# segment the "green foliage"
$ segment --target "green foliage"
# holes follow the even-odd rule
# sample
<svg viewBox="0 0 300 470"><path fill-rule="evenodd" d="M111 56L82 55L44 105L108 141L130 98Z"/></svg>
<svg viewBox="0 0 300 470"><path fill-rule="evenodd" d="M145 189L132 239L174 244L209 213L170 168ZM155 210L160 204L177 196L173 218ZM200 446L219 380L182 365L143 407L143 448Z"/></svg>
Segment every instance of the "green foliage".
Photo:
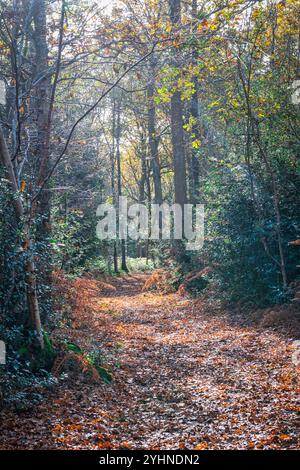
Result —
<svg viewBox="0 0 300 470"><path fill-rule="evenodd" d="M55 359L57 355L57 352L51 343L48 335L44 331L44 349L40 350L33 347L32 335L27 333L26 336L22 335L22 341L20 337L17 341L15 335L14 340L19 345L21 341L21 346L16 350L16 354L20 361L27 363L29 367L32 372L37 372L41 370L51 371L52 366ZM11 342L9 344L10 348L13 351Z"/></svg>
<svg viewBox="0 0 300 470"><path fill-rule="evenodd" d="M66 349L84 357L88 362L92 366L96 369L103 381L108 384L112 381L112 376L110 372L102 365L102 360L101 351L97 350L88 353L83 350L76 344L64 339L63 344Z"/></svg>
<svg viewBox="0 0 300 470"><path fill-rule="evenodd" d="M5 341L7 348L7 362L5 368L1 365L0 378L0 387L3 398L3 405L15 408L19 411L24 411L31 408L36 404L42 401L43 397L43 390L51 387L57 384L57 380L50 372L52 364L56 354L47 335L44 335L45 345L45 351L41 352L34 351L32 348L32 342L24 326L16 327L16 326L9 329L0 326L0 338Z"/></svg>
<svg viewBox="0 0 300 470"><path fill-rule="evenodd" d="M132 272L141 272L150 271L154 269L154 265L153 261L145 258L133 258L131 257L127 259L127 263L129 271Z"/></svg>
<svg viewBox="0 0 300 470"><path fill-rule="evenodd" d="M200 277L189 282L186 287L187 292L196 297L200 295L208 285L209 283L209 281L203 277Z"/></svg>
<svg viewBox="0 0 300 470"><path fill-rule="evenodd" d="M108 384L112 381L112 375L106 368L101 365L102 363L101 357L98 352L96 355L95 353L91 354L91 353L86 356L90 364L95 367L95 368L104 382Z"/></svg>
<svg viewBox="0 0 300 470"><path fill-rule="evenodd" d="M67 350L80 354L83 354L83 352L81 348L77 345L73 343L66 340L65 341L64 339L63 344Z"/></svg>
<svg viewBox="0 0 300 470"><path fill-rule="evenodd" d="M240 301L254 305L263 306L274 303L288 300L289 294L282 288L282 280L279 265L277 229L273 206L266 189L266 181L256 180L256 192L261 204L262 215L258 218L257 211L250 192L247 172L242 172L237 177L231 172L221 178L219 174L212 171L205 188L205 196L210 201L214 200L214 209L208 211L206 223L207 231L207 240L204 247L205 255L213 268L212 281L224 298L232 302ZM283 221L282 230L284 254L286 259L289 278L293 279L295 275L295 261L293 257L293 251L288 245L288 241L295 236L295 226L298 222L295 201L288 202L283 200ZM228 189L224 195L224 186Z"/></svg>

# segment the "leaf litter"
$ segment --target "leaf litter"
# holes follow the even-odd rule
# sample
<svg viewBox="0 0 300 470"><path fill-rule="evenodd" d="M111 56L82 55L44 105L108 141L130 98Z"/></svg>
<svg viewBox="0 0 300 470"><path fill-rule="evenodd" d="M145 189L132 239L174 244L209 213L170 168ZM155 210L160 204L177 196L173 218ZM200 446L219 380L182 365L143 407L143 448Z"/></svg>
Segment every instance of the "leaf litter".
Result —
<svg viewBox="0 0 300 470"><path fill-rule="evenodd" d="M232 324L226 314L210 315L210 307L205 300L195 301L173 293L148 292L143 289L147 274L125 276L111 280L107 283L94 279L84 278L62 286L68 290L71 309L69 317L55 332L56 337L67 338L86 350L99 348L105 367L112 373L113 379L111 383L89 380L83 373L63 381L46 395L45 400L31 409L20 413L6 409L1 412L0 449L7 449L228 449L299 449L300 410L299 395L299 368L292 363L291 337L275 329Z"/></svg>

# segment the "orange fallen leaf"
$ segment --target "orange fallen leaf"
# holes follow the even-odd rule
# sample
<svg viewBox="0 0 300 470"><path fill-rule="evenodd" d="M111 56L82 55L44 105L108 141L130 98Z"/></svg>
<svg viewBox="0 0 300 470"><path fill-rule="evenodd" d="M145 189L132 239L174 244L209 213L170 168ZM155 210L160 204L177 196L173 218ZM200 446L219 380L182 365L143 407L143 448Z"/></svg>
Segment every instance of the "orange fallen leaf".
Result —
<svg viewBox="0 0 300 470"><path fill-rule="evenodd" d="M207 442L203 442L203 443L198 444L195 446L195 450L203 450L208 449L208 444Z"/></svg>

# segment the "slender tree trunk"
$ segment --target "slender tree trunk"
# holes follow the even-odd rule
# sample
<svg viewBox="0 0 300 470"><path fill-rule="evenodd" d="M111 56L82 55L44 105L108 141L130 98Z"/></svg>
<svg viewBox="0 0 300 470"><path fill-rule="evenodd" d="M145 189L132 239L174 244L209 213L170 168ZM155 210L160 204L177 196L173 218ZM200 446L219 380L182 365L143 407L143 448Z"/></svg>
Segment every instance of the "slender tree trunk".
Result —
<svg viewBox="0 0 300 470"><path fill-rule="evenodd" d="M159 160L158 155L158 138L156 134L156 110L154 101L155 83L155 59L151 56L150 63L150 72L149 81L147 87L148 109L148 133L150 157L152 171L153 175L155 204L160 204L163 202L161 182L161 177Z"/></svg>
<svg viewBox="0 0 300 470"><path fill-rule="evenodd" d="M116 196L115 179L115 144L116 122L116 101L113 96L112 105L113 109L112 118L112 147L110 155L111 159L111 188L113 203L114 207L116 207L117 200ZM114 272L118 274L118 253L117 240L113 240L113 258Z"/></svg>
<svg viewBox="0 0 300 470"><path fill-rule="evenodd" d="M148 177L147 171L146 152L145 138L144 134L142 134L141 139L141 149L139 153L140 153L140 160L141 168L140 166L141 173L141 177L139 183L139 203L144 204L145 204L147 198L146 191L146 181Z"/></svg>
<svg viewBox="0 0 300 470"><path fill-rule="evenodd" d="M35 49L35 68L34 75L37 82L34 99L34 109L35 123L37 131L37 139L36 156L39 166L37 179L38 187L42 184L49 171L50 165L50 154L49 150L50 142L50 123L49 119L50 93L51 84L48 74L48 50L47 35L46 12L46 5L45 0L34 0L33 18L34 22L34 33L33 37ZM49 239L51 233L50 214L50 199L51 193L48 189L48 184L46 184L37 201L36 208L37 217L36 236L36 240L38 244L42 259L39 259L38 266L40 274L41 283L48 288L41 296L42 314L44 321L51 308L51 295L48 294L52 283L51 276L51 261Z"/></svg>
<svg viewBox="0 0 300 470"><path fill-rule="evenodd" d="M19 194L19 190L13 164L10 157L3 131L0 125L0 150L1 162L6 171L11 188L12 193L14 197L12 198L12 202L18 220L21 220L24 214L24 210L22 201L18 194Z"/></svg>
<svg viewBox="0 0 300 470"><path fill-rule="evenodd" d="M38 142L36 151L39 164L38 185L42 184L49 171L49 118L50 82L48 74L48 49L47 36L46 13L46 7L45 0L34 0L34 24L35 28L33 37L35 48L35 79L38 81L35 89L35 103L34 107L36 124L38 136ZM42 221L37 225L37 232L43 240L49 234L50 202L50 191L45 190L40 193L37 209Z"/></svg>
<svg viewBox="0 0 300 470"><path fill-rule="evenodd" d="M178 90L173 93L171 100L171 122L172 144L173 153L174 173L175 202L179 204L183 207L186 202L186 176L185 153L184 145L183 114L183 103L181 99L181 92ZM181 4L180 0L169 0L170 18L174 33L175 33L181 22ZM175 52L172 65L177 69L179 69L180 65L177 51Z"/></svg>
<svg viewBox="0 0 300 470"><path fill-rule="evenodd" d="M141 177L139 183L139 203L145 205L147 201L147 195L146 184L148 177L146 156L147 152L147 144L146 137L144 132L142 132L141 137L141 145L139 153L140 155L140 163ZM138 251L138 256L143 257L145 253L145 240L142 238L137 241Z"/></svg>
<svg viewBox="0 0 300 470"><path fill-rule="evenodd" d="M122 175L121 170L121 160L120 149L121 127L121 98L118 98L117 106L116 123L116 150L117 172L118 198L118 202L122 194L122 183L121 179ZM127 272L128 270L126 260L126 241L123 239L121 239L121 269Z"/></svg>
<svg viewBox="0 0 300 470"><path fill-rule="evenodd" d="M199 157L197 153L197 149L191 146L190 176L190 201L195 204L195 203L199 202L200 167L199 162ZM198 84L197 77L193 77L194 92L190 101L190 106L189 113L193 120L192 129L192 140L201 140L201 136L199 130L200 123L199 120ZM192 45L192 61L193 65L197 65L197 58L198 54L197 50L196 45ZM192 0L192 16L193 20L197 20L197 0Z"/></svg>
<svg viewBox="0 0 300 470"><path fill-rule="evenodd" d="M179 89L173 93L171 100L171 126L172 146L174 173L174 181L175 203L180 204L183 213L186 200L186 167L184 141L183 118L183 103L181 99L181 94ZM176 35L181 22L181 0L169 0L170 19L172 26L173 34ZM184 246L182 240L174 240L175 256L178 261L182 261L184 257ZM180 62L178 53L175 49L173 55L172 65L179 74L180 68ZM183 233L183 216L182 219L182 235Z"/></svg>

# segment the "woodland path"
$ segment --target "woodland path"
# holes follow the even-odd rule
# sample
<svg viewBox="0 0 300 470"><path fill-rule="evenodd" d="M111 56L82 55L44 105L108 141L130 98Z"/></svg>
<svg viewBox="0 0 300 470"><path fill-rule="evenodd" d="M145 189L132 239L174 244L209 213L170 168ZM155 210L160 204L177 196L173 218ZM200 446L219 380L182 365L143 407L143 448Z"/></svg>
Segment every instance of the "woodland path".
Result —
<svg viewBox="0 0 300 470"><path fill-rule="evenodd" d="M273 330L261 330L231 323L225 315L207 315L207 306L175 294L162 295L154 292L143 292L142 287L147 275L138 274L114 279L104 286L100 281L88 280L76 287L78 308L73 315L71 338L82 347L101 347L105 364L113 371L113 381L109 384L88 382L79 377L71 382L65 381L51 391L43 402L24 412L3 411L1 417L0 448L53 449L118 449L122 448L165 449L206 449L299 448L299 412L297 371L291 360L290 340ZM70 334L70 330L66 327L60 334Z"/></svg>

